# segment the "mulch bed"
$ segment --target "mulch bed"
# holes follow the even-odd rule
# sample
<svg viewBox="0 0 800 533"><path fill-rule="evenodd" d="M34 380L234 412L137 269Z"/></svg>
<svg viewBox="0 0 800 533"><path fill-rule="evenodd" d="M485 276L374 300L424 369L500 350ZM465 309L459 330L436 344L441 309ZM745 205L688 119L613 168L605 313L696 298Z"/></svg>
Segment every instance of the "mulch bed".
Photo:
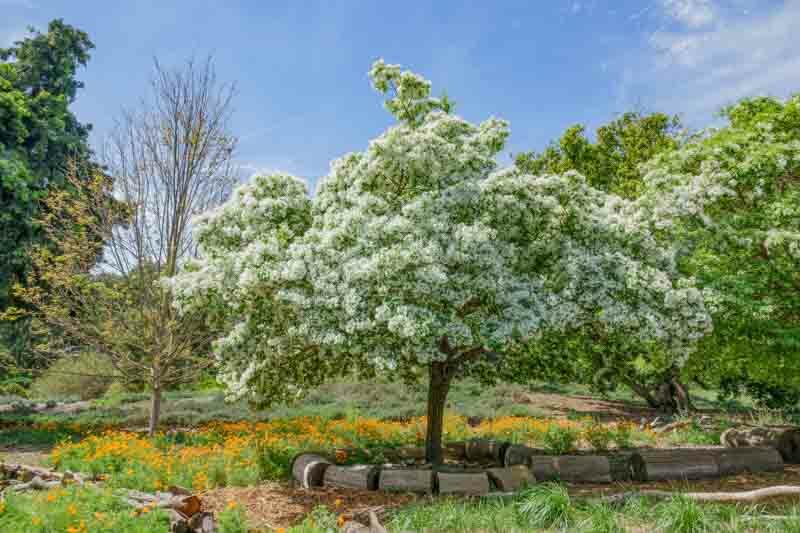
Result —
<svg viewBox="0 0 800 533"><path fill-rule="evenodd" d="M311 489L293 488L285 484L275 483L267 483L253 487L229 487L212 490L201 495L204 510L219 512L226 509L230 502L235 502L237 506L245 510L249 524L254 527L273 529L290 526L299 523L311 510L320 505L324 505L334 513L348 519L363 517L371 510L385 510L402 506L418 499L415 495L386 493L379 491L367 491L333 488L319 488Z"/></svg>

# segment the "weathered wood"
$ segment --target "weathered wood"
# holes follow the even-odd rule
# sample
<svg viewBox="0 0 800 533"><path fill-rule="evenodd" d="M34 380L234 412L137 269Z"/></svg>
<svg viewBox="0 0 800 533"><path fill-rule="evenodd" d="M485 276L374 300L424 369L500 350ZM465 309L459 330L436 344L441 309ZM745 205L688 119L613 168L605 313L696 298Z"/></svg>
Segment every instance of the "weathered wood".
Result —
<svg viewBox="0 0 800 533"><path fill-rule="evenodd" d="M444 454L445 458L457 461L463 461L467 459L466 448L466 442L457 442L444 443Z"/></svg>
<svg viewBox="0 0 800 533"><path fill-rule="evenodd" d="M607 455L609 461L610 471L612 481L640 481L645 479L646 475L644 462L638 452L619 452Z"/></svg>
<svg viewBox="0 0 800 533"><path fill-rule="evenodd" d="M327 459L320 455L309 453L304 453L296 456L292 463L292 471L294 479L298 482L305 488L319 487L323 485L325 471L332 463Z"/></svg>
<svg viewBox="0 0 800 533"><path fill-rule="evenodd" d="M583 456L556 456L554 459L554 465L560 480L569 482L586 483L609 483L612 481L609 461L606 456L594 455L587 455Z"/></svg>
<svg viewBox="0 0 800 533"><path fill-rule="evenodd" d="M421 461L425 460L425 448L416 446L402 446L397 448L382 450L382 455L392 461L400 462L415 461ZM466 460L466 442L453 442L443 444L443 455L445 459L456 461L462 461Z"/></svg>
<svg viewBox="0 0 800 533"><path fill-rule="evenodd" d="M440 494L454 494L477 495L487 494L490 489L489 480L485 472L477 473L449 473L437 472L438 489Z"/></svg>
<svg viewBox="0 0 800 533"><path fill-rule="evenodd" d="M774 486L754 490L738 492L696 492L645 490L621 493L603 497L599 501L608 504L622 504L632 498L643 496L658 499L670 499L676 496L700 502L741 503L752 503L762 501L770 498L800 495L800 486Z"/></svg>
<svg viewBox="0 0 800 533"><path fill-rule="evenodd" d="M505 448L503 458L503 466L526 465L530 464L531 457L538 456L546 456L544 450L532 448L522 445L511 444Z"/></svg>
<svg viewBox="0 0 800 533"><path fill-rule="evenodd" d="M777 449L785 463L795 464L800 463L800 429L796 426L740 426L742 427L730 428L721 434L721 444L729 448L752 447L773 447Z"/></svg>
<svg viewBox="0 0 800 533"><path fill-rule="evenodd" d="M639 452L644 464L645 470L644 480L649 481L706 479L719 477L719 469L714 452L706 449L687 449L644 450Z"/></svg>
<svg viewBox="0 0 800 533"><path fill-rule="evenodd" d="M532 485L535 481L534 476L529 467L525 465L516 465L508 467L487 469L487 474L497 490L504 492L513 492L521 489L528 485Z"/></svg>
<svg viewBox="0 0 800 533"><path fill-rule="evenodd" d="M778 472L783 471L783 461L781 455L775 448L769 447L748 447L744 448L725 448L715 451L720 476L735 475L747 472L753 473L766 472Z"/></svg>
<svg viewBox="0 0 800 533"><path fill-rule="evenodd" d="M325 486L331 486L367 490L377 490L380 470L377 466L370 465L338 466L332 465L325 469L323 480Z"/></svg>
<svg viewBox="0 0 800 533"><path fill-rule="evenodd" d="M477 462L488 462L502 464L505 451L509 444L505 442L486 439L473 439L466 442L465 453L467 460Z"/></svg>
<svg viewBox="0 0 800 533"><path fill-rule="evenodd" d="M383 469L379 477L379 486L380 490L395 492L409 492L430 494L433 490L433 481L434 479L432 470L412 469Z"/></svg>
<svg viewBox="0 0 800 533"><path fill-rule="evenodd" d="M554 460L555 456L539 455L536 455L528 457L528 465L537 482L546 481L553 481L559 479L559 473Z"/></svg>

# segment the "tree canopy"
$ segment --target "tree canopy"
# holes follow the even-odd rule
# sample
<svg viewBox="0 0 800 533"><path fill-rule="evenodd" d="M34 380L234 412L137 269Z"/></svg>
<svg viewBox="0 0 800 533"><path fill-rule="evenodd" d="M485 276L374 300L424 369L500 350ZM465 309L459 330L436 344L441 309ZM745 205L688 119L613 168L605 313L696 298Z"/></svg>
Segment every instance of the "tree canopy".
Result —
<svg viewBox="0 0 800 533"><path fill-rule="evenodd" d="M35 221L38 215L42 197L48 190L66 187L65 175L70 161L88 162L91 152L88 142L89 126L79 122L69 108L83 84L76 79L77 69L86 64L93 45L87 34L59 20L53 20L44 34L31 28L29 36L8 48L0 49L0 177L0 312L14 302L11 289L15 283L22 282L30 263L26 253L28 247L42 238Z"/></svg>
<svg viewBox="0 0 800 533"><path fill-rule="evenodd" d="M498 170L495 159L510 132L506 122L493 118L476 125L450 113L447 102L431 96L430 82L413 73L378 60L369 72L374 88L388 96L385 106L399 122L369 144L367 151L349 154L333 162L312 200L300 179L280 174L258 177L237 190L230 201L197 222L201 256L191 270L173 280L173 287L184 308L209 307L221 322L227 321L229 333L215 345L223 375L235 396L256 396L271 401L285 399L348 369L392 371L411 380L427 374L429 381L427 449L430 462L441 461L441 415L451 379L487 363L503 365L504 356L541 338L568 337L571 332L589 329L660 346L676 360L682 360L711 326L699 291L677 273L674 249L660 245L639 205L594 188L577 172L536 176L513 167Z"/></svg>

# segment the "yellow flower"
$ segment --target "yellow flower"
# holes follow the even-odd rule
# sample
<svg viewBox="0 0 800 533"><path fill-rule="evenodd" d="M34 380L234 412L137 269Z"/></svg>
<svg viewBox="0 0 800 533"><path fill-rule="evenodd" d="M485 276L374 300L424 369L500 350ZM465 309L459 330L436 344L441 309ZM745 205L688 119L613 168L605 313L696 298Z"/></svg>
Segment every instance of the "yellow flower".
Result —
<svg viewBox="0 0 800 533"><path fill-rule="evenodd" d="M101 512L95 512L94 515L95 518L100 521L104 520L106 516L106 514Z"/></svg>
<svg viewBox="0 0 800 533"><path fill-rule="evenodd" d="M74 516L75 515L77 514L77 509L74 504L70 504L67 510L69 514Z"/></svg>
<svg viewBox="0 0 800 533"><path fill-rule="evenodd" d="M151 509L147 506L145 506L141 509L141 513L143 513L144 514L149 512L150 510Z"/></svg>
<svg viewBox="0 0 800 533"><path fill-rule="evenodd" d="M1 501L0 502L0 514L2 514L5 510L5 502Z"/></svg>
<svg viewBox="0 0 800 533"><path fill-rule="evenodd" d="M334 501L334 506L336 507L340 507L342 504L342 500L338 498Z"/></svg>
<svg viewBox="0 0 800 533"><path fill-rule="evenodd" d="M53 492L49 492L47 495L47 501L49 502L55 502L58 496L57 494Z"/></svg>
<svg viewBox="0 0 800 533"><path fill-rule="evenodd" d="M234 509L239 505L234 501L230 501L229 503L228 501L227 508L230 509Z"/></svg>
<svg viewBox="0 0 800 533"><path fill-rule="evenodd" d="M38 516L33 516L31 520L32 524L35 526L41 525L42 521L41 518L37 517Z"/></svg>

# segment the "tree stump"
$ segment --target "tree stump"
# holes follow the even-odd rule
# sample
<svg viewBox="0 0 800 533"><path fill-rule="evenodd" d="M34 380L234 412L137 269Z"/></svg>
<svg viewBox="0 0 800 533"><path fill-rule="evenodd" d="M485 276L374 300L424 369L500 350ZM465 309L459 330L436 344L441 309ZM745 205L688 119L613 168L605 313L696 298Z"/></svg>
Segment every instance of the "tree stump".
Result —
<svg viewBox="0 0 800 533"><path fill-rule="evenodd" d="M383 469L380 474L379 479L379 486L380 490L392 492L406 492L431 494L433 490L433 473L431 470L409 469Z"/></svg>
<svg viewBox="0 0 800 533"><path fill-rule="evenodd" d="M744 448L726 448L716 451L716 456L720 476L735 475L747 472L753 473L764 472L779 472L783 470L783 461L781 455L775 448L769 447L748 447Z"/></svg>
<svg viewBox="0 0 800 533"><path fill-rule="evenodd" d="M706 479L719 477L719 469L715 455L712 451L701 449L669 449L657 450L640 450L645 469L645 481L680 480Z"/></svg>
<svg viewBox="0 0 800 533"><path fill-rule="evenodd" d="M731 448L767 446L777 449L785 463L794 464L800 463L800 428L793 426L742 426L744 427L730 428L721 434L721 445Z"/></svg>
<svg viewBox="0 0 800 533"><path fill-rule="evenodd" d="M561 481L584 483L610 483L612 480L609 460L606 456L594 455L588 455L584 456L558 456L554 458L554 464L558 477Z"/></svg>
<svg viewBox="0 0 800 533"><path fill-rule="evenodd" d="M370 465L340 466L332 465L325 468L323 479L325 487L330 486L367 490L377 490L379 482L379 475L380 471L378 467Z"/></svg>
<svg viewBox="0 0 800 533"><path fill-rule="evenodd" d="M437 472L438 490L440 494L484 495L488 493L490 489L489 480L485 472L475 473L451 473Z"/></svg>
<svg viewBox="0 0 800 533"><path fill-rule="evenodd" d="M324 482L324 475L327 468L333 464L323 456L311 453L303 453L296 456L292 463L292 471L294 479L298 481L303 488L322 487Z"/></svg>
<svg viewBox="0 0 800 533"><path fill-rule="evenodd" d="M516 465L503 468L491 468L486 471L491 481L499 491L506 492L515 492L527 485L531 485L535 482L535 478L529 467L525 465Z"/></svg>
<svg viewBox="0 0 800 533"><path fill-rule="evenodd" d="M475 462L488 462L502 464L504 453L509 444L505 442L485 439L473 439L466 442L465 449L465 455L467 460Z"/></svg>
<svg viewBox="0 0 800 533"><path fill-rule="evenodd" d="M645 466L641 456L636 452L620 452L607 455L609 463L610 469L611 480L615 482L620 481L642 481L646 478Z"/></svg>

